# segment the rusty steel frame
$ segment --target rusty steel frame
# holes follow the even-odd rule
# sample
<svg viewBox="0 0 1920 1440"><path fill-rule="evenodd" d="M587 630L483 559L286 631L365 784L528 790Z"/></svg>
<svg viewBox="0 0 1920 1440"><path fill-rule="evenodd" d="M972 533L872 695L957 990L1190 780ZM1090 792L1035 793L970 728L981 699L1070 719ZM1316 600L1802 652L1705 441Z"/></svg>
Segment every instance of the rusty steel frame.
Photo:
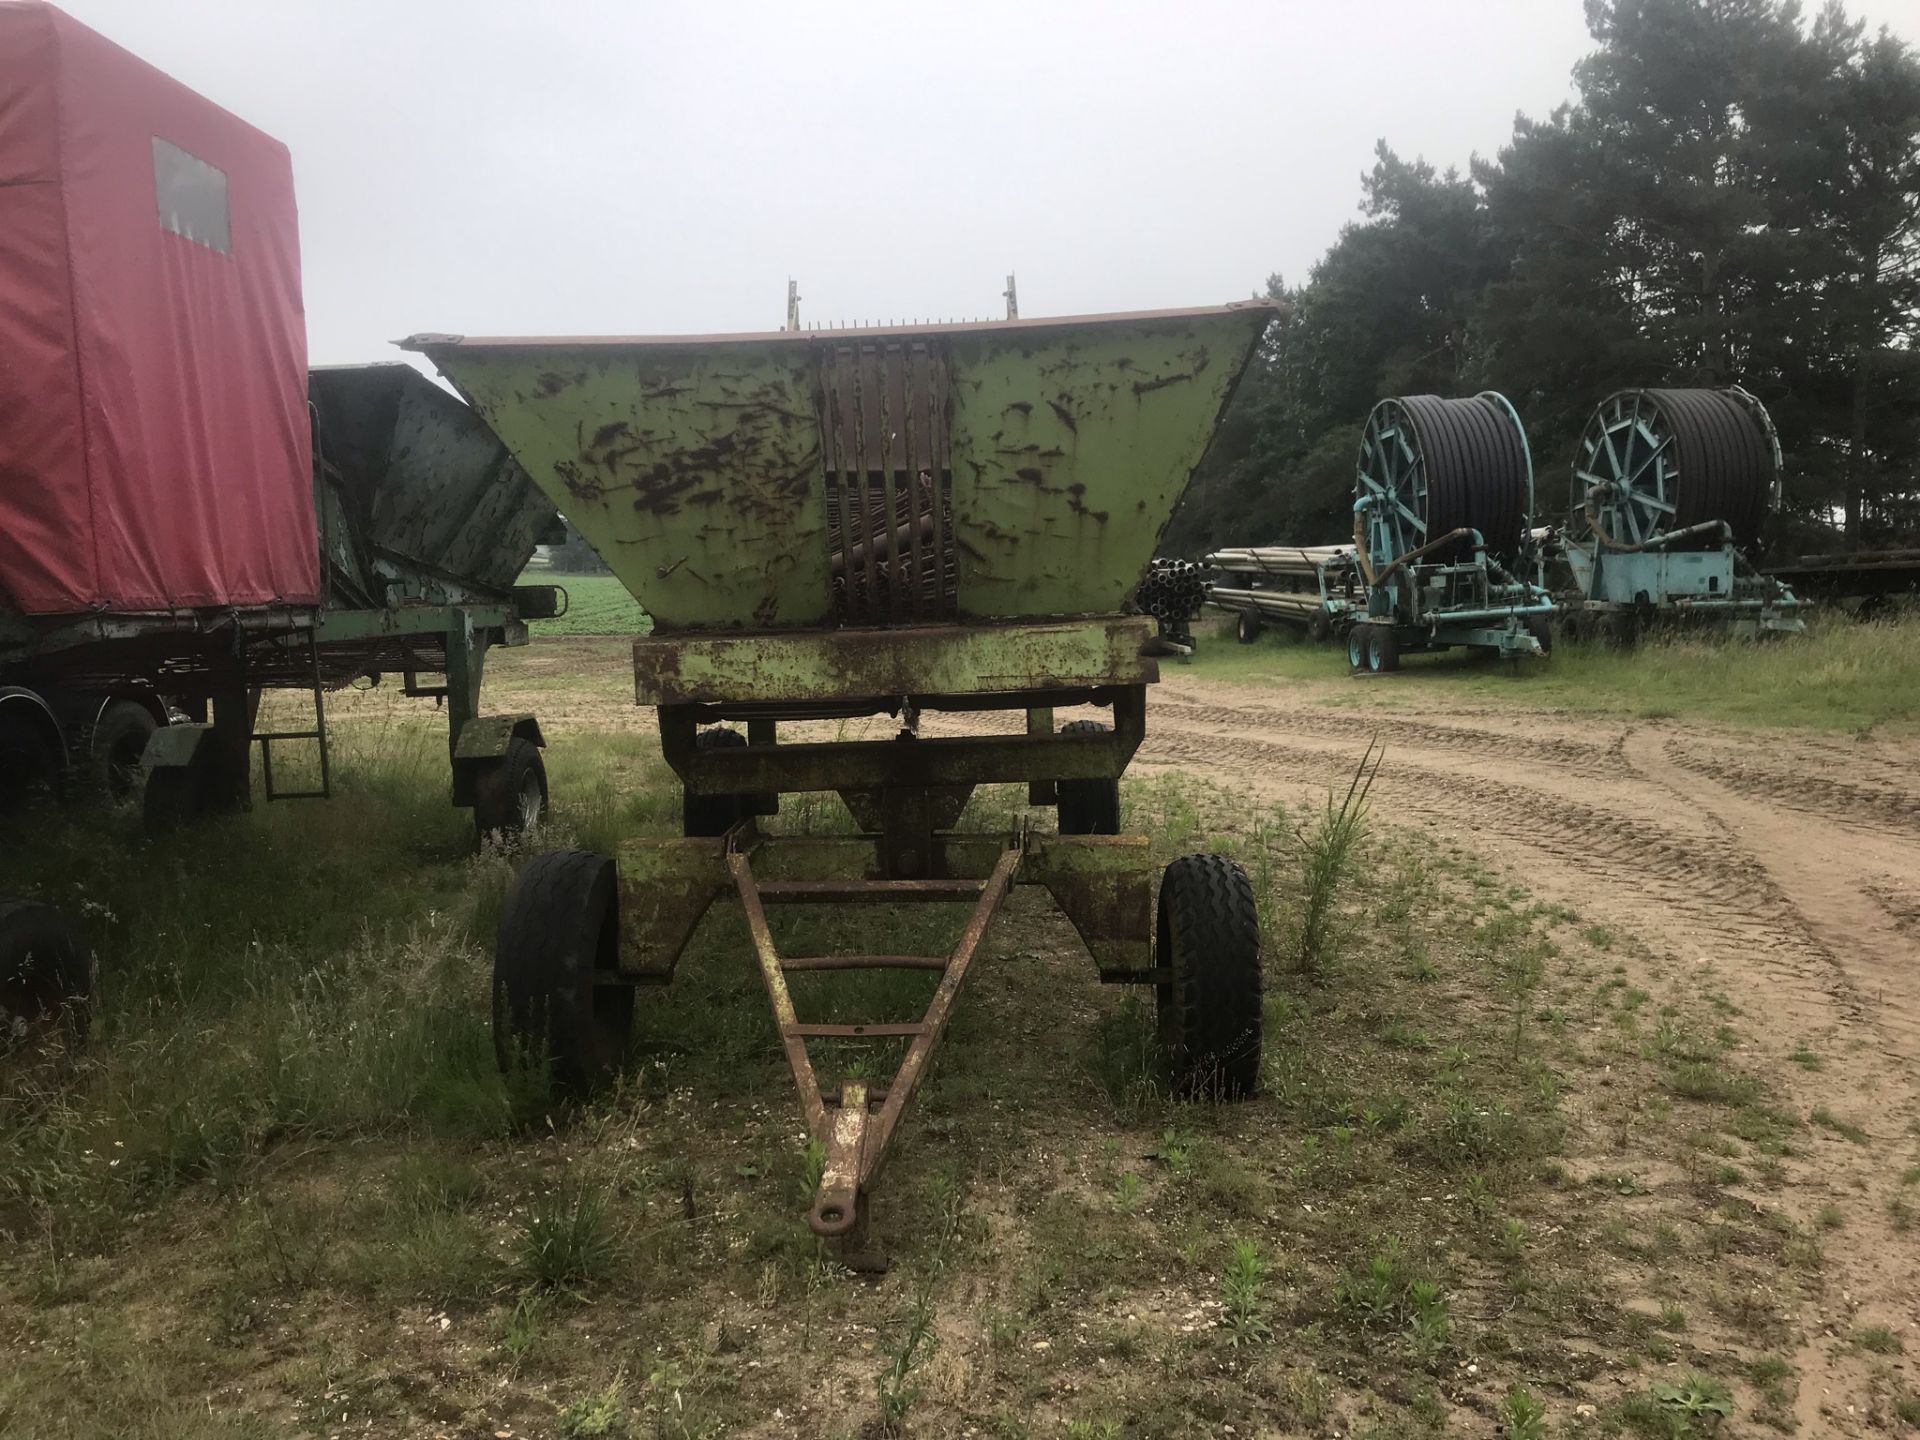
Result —
<svg viewBox="0 0 1920 1440"><path fill-rule="evenodd" d="M990 923L1015 883L1044 886L1086 945L1102 983L1165 984L1168 976L1154 964L1151 920L1153 864L1146 836L1058 835L1028 830L994 836L954 831L976 776L1014 780L1120 774L1144 726L1144 687L1122 687L1115 735L1036 733L968 738L978 749L942 753L912 736L824 745L775 745L772 722L763 720L749 745L699 749L692 714L661 715L667 752L676 769L723 756L749 756L757 769L683 772L724 794L762 783L775 793L833 788L840 777L857 781L842 792L861 834L826 837L763 835L751 813L722 837L627 841L619 850L621 931L618 970L631 984L666 984L704 915L729 891L738 899L810 1135L826 1150L822 1178L808 1217L811 1228L857 1256L865 1231L868 1189L879 1174L901 1119L924 1076ZM769 906L930 904L970 906L959 940L948 955L781 954L767 916ZM786 978L794 974L878 970L938 973L938 984L921 1019L826 1023L801 1020ZM811 1039L907 1041L898 1071L888 1085L848 1078L833 1096L823 1086L807 1049ZM927 782L943 753L966 761L967 780L946 786Z"/></svg>
<svg viewBox="0 0 1920 1440"><path fill-rule="evenodd" d="M738 794L952 787L999 783L1119 778L1145 734L1145 686L1121 686L1100 696L1112 702L1113 730L1097 734L1018 734L767 744L701 750L695 741L703 718L721 718L695 706L663 706L657 711L664 759L694 794Z"/></svg>
<svg viewBox="0 0 1920 1440"><path fill-rule="evenodd" d="M853 1236L865 1219L865 1192L878 1175L899 1122L925 1074L987 927L1007 895L1023 853L1018 843L1007 845L984 881L842 881L830 896L837 903L891 903L907 897L948 902L971 897L974 905L957 942L948 957L781 957L765 914L766 901L819 899L788 886L757 882L751 864L752 839L736 832L727 845L726 865L743 910L789 1066L798 1089L809 1134L825 1148L824 1168L807 1221L817 1235L836 1238ZM800 1022L785 976L790 972L873 968L938 969L942 976L920 1021L905 1023L820 1024ZM845 1081L835 1102L823 1093L806 1044L809 1038L865 1039L905 1038L910 1042L891 1083L877 1090L858 1080Z"/></svg>
<svg viewBox="0 0 1920 1440"><path fill-rule="evenodd" d="M753 850L762 900L783 905L833 905L862 902L935 903L971 900L1007 845L1007 836L969 833L935 834L929 846L929 878L905 881L889 875L880 855L885 836L765 836L754 832ZM1148 843L1143 836L1064 836L1030 832L1021 843L1021 861L1013 883L1044 887L1077 931L1106 983L1158 983L1161 978L1152 968L1150 937L1152 866ZM713 904L732 886L726 838L629 839L617 851L621 896L620 976L638 985L669 984L684 947ZM834 968L805 958L792 969Z"/></svg>

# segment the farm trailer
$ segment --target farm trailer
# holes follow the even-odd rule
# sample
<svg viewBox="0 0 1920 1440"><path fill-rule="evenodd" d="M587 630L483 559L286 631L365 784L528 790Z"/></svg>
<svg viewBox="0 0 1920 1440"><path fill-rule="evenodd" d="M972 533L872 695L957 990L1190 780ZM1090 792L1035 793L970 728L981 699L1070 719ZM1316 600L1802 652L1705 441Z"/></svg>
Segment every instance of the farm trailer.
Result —
<svg viewBox="0 0 1920 1440"><path fill-rule="evenodd" d="M1707 623L1748 635L1803 631L1798 599L1782 578L1755 571L1744 551L1758 544L1765 519L1779 503L1781 453L1770 417L1759 400L1736 386L1723 389L1639 389L1616 392L1595 410L1576 449L1566 527L1550 544L1569 572L1562 590L1562 628L1599 634L1616 646L1631 647L1644 625L1654 621Z"/></svg>
<svg viewBox="0 0 1920 1440"><path fill-rule="evenodd" d="M1209 587L1209 604L1236 616L1236 636L1241 644L1252 643L1269 623L1296 626L1317 644L1343 631L1362 602L1360 577L1355 548L1349 545L1311 547L1270 546L1219 550L1206 556L1203 564L1228 573L1237 584L1215 583Z"/></svg>
<svg viewBox="0 0 1920 1440"><path fill-rule="evenodd" d="M1548 654L1554 603L1540 581L1540 556L1532 540L1533 468L1524 428L1506 397L1490 390L1469 398L1413 396L1381 400L1371 413L1363 433L1355 486L1354 547L1364 586L1364 607L1347 631L1348 659L1355 672L1393 672L1406 651L1468 647L1511 657Z"/></svg>
<svg viewBox="0 0 1920 1440"><path fill-rule="evenodd" d="M1147 837L1119 834L1118 780L1144 734L1152 621L1121 613L1272 312L1256 304L1082 318L654 339L415 339L613 567L657 626L633 644L637 702L656 707L663 754L683 787L683 839L628 839L613 856L562 851L523 866L505 904L494 964L495 1035L503 1067L537 1056L561 1092L585 1092L612 1075L628 1042L636 986L667 984L697 923L723 894L739 901L809 1131L826 1158L808 1223L858 1253L872 1186L1010 886L1045 886L1085 942L1103 982L1152 986L1175 1081L1185 1093L1231 1097L1252 1093L1260 1078L1260 958L1254 895L1244 870L1222 855L1185 856L1160 875L1157 916ZM770 914L790 906L964 906L958 941L947 955L783 953ZM919 1018L840 1023L802 1020L795 988L820 971L921 970L938 979ZM958 829L976 785L1023 782L1031 804L1057 806L1058 831ZM766 823L784 793L838 792L859 832L849 839L785 833ZM881 1084L861 1065L824 1077L808 1048L815 1041L905 1044L897 1072ZM921 715L1022 712L1023 734L920 735ZM813 739L783 726L883 715L899 722L892 738ZM1105 706L1113 720L1054 726L1056 707Z"/></svg>
<svg viewBox="0 0 1920 1440"><path fill-rule="evenodd" d="M270 800L324 797L330 789L325 691L398 675L405 693L445 703L454 804L473 807L480 832L515 832L537 820L547 798L537 719L530 714L482 716L478 696L488 648L527 643L526 618L557 613L565 597L556 587L514 585L538 538L553 532L552 509L469 407L405 364L316 369L309 379L315 441L313 489L317 542L325 557L321 595L315 604L28 617L0 611L0 673L17 708L0 708L13 757L8 795L29 787L131 798L142 786L147 821L161 827L251 801L251 744L259 743L264 796ZM312 696L313 724L298 731L261 731L256 722L263 691L303 690ZM318 784L290 788L272 747L294 740L314 747Z"/></svg>
<svg viewBox="0 0 1920 1440"><path fill-rule="evenodd" d="M528 810L539 735L531 717L476 718L480 662L488 642L523 639L522 617L558 603L552 592L515 593L511 579L549 507L462 405L398 367L308 375L291 162L285 147L49 5L0 0L0 91L13 102L0 136L0 560L0 852L27 839L33 797L135 791L150 764L147 803L158 819L247 800L251 741L259 737L273 795L272 734L255 736L255 707L261 688L313 689L323 793L326 789L324 686L384 668L412 675L442 666L449 705L456 797L510 823ZM32 902L0 899L0 1009L14 1015L84 992L72 926Z"/></svg>
<svg viewBox="0 0 1920 1440"><path fill-rule="evenodd" d="M477 418L404 366L315 371L309 375L300 289L292 165L285 147L50 6L0 2L0 87L23 98L14 123L0 128L0 808L32 791L132 793L145 757L148 806L157 818L246 802L252 740L261 741L268 795L288 794L273 768L274 742L300 738L319 746L318 786L328 790L323 688L384 669L405 674L416 693L444 695L454 733L454 794L496 822L517 808L498 794L520 782L537 791L538 729L530 716L480 722L479 666L489 643L524 639L523 616L557 604L551 592L513 592L517 572L551 510ZM257 734L253 725L259 690L310 688L315 721L295 734ZM413 677L439 670L447 684L416 688Z"/></svg>

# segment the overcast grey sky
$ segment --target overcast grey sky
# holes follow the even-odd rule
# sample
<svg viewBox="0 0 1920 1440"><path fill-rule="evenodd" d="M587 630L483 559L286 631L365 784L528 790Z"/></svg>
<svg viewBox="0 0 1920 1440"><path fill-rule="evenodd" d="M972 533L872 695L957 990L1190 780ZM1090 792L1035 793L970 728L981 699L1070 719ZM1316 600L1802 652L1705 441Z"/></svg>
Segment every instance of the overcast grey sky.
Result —
<svg viewBox="0 0 1920 1440"><path fill-rule="evenodd" d="M1579 0L1181 0L1177 3L662 4L583 0L65 0L63 8L291 146L299 191L311 354L318 364L390 358L386 341L419 329L482 333L656 333L777 328L789 274L798 279L808 320L997 315L1005 272L1016 269L1026 315L1212 303L1248 295L1274 270L1299 279L1352 216L1376 138L1444 168L1499 149L1518 110L1541 115L1570 95L1569 68L1589 47ZM1848 9L1920 39L1917 0L1857 0Z"/></svg>

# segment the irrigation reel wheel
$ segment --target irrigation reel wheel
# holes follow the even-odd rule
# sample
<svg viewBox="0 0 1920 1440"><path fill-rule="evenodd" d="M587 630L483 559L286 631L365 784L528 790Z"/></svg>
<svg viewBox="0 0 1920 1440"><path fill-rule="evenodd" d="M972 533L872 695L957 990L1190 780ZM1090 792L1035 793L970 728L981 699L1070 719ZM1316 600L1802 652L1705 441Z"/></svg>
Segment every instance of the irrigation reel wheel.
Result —
<svg viewBox="0 0 1920 1440"><path fill-rule="evenodd" d="M1414 620L1411 578L1396 562L1458 563L1472 559L1476 533L1491 557L1514 569L1527 540L1533 496L1531 455L1524 430L1511 404L1499 392L1487 391L1469 398L1451 399L1427 395L1380 400L1369 416L1362 437L1355 483L1355 544L1367 582L1384 589L1395 615Z"/></svg>
<svg viewBox="0 0 1920 1440"><path fill-rule="evenodd" d="M1568 534L1576 542L1597 539L1608 549L1634 550L1676 532L1716 521L1726 522L1736 546L1754 544L1767 514L1778 502L1781 455L1770 417L1757 398L1736 387L1727 389L1644 389L1619 391L1600 404L1589 421L1576 452L1571 481Z"/></svg>

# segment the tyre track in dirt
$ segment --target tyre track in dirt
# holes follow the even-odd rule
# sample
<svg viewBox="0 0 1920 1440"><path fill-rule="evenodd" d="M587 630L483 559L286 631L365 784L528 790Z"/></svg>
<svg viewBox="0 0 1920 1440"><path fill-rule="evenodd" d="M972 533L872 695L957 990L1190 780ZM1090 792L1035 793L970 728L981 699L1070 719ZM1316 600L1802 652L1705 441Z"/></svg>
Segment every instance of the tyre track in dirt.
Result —
<svg viewBox="0 0 1920 1440"><path fill-rule="evenodd" d="M1920 938L1897 907L1905 892L1886 889L1869 879L1876 866L1908 882L1920 869L1920 844L1863 842L1845 817L1783 816L1784 795L1720 780L1687 761L1688 741L1667 729L1638 728L1629 736L1625 754L1638 772L1668 787L1676 799L1698 808L1752 851L1806 928L1809 944L1847 973L1850 989L1867 1000L1865 1023L1834 1026L1821 1075L1790 1086L1804 1105L1831 1103L1861 1127L1866 1145L1828 1135L1814 1139L1796 1182L1821 1198L1845 1205L1846 1229L1826 1241L1828 1281L1821 1316L1831 1337L1871 1323L1904 1330L1920 1318L1920 1249L1899 1232L1886 1207L1901 1163L1897 1150L1920 1110L1913 1063L1920 1054ZM1826 1399L1862 1387L1861 1361L1808 1327L1795 1353L1794 1367L1805 1379L1796 1397L1795 1416L1808 1433L1862 1433L1850 1405L1844 1422ZM1877 1046L1849 1043L1861 1029L1876 1036Z"/></svg>
<svg viewBox="0 0 1920 1440"><path fill-rule="evenodd" d="M1920 944L1872 892L1867 878L1897 866L1896 875L1920 874L1920 845L1883 847L1862 842L1839 822L1779 814L1783 802L1769 790L1752 791L1721 780L1683 761L1669 731L1641 727L1630 734L1626 752L1636 771L1666 786L1677 799L1703 810L1753 855L1772 887L1780 892L1806 933L1807 942L1847 975L1852 991L1874 997L1873 1020L1889 1040L1888 1054L1909 1063L1920 1058Z"/></svg>
<svg viewBox="0 0 1920 1440"><path fill-rule="evenodd" d="M1138 764L1204 774L1241 793L1314 806L1344 785L1371 740L1387 745L1373 795L1383 819L1426 827L1525 883L1532 893L1635 935L1652 948L1651 972L1678 979L1699 962L1740 1007L1749 1063L1765 1065L1785 1106L1804 1117L1824 1106L1865 1131L1865 1145L1809 1124L1786 1163L1791 1185L1777 1200L1809 1230L1830 1205L1846 1213L1846 1227L1823 1236L1825 1282L1792 1347L1801 1434L1867 1434L1869 1415L1836 1403L1867 1389L1866 1369L1845 1338L1866 1324L1903 1329L1920 1323L1920 1247L1896 1230L1888 1210L1920 1107L1920 800L1908 785L1920 772L1897 743L1530 715L1523 711L1419 720L1338 708L1289 692L1287 704L1182 677L1155 694ZM1781 1056L1810 1043L1822 1061L1816 1072L1781 1063Z"/></svg>
<svg viewBox="0 0 1920 1440"><path fill-rule="evenodd" d="M1156 722L1164 718L1178 725L1242 726L1255 716L1265 725L1290 734L1339 739L1375 740L1390 747L1421 749L1443 748L1450 752L1507 759L1521 758L1579 774L1601 775L1612 770L1611 746L1541 735L1516 734L1480 728L1320 710L1207 705L1155 699L1151 713Z"/></svg>
<svg viewBox="0 0 1920 1440"><path fill-rule="evenodd" d="M1569 905L1584 917L1630 930L1690 961L1738 955L1764 965L1775 988L1808 1030L1826 1026L1836 1007L1858 1018L1867 1012L1842 973L1812 947L1788 897L1732 838L1700 823L1618 765L1609 763L1609 786L1600 790L1579 772L1499 754L1388 747L1377 777L1373 797L1382 816L1443 833L1491 864L1522 876L1537 895ZM1231 711L1207 710L1211 724L1186 724L1154 707L1139 762L1191 771L1288 800L1307 794L1317 804L1329 786L1344 785L1371 736L1361 727L1348 742L1279 738L1293 717L1255 716L1239 730L1221 721ZM1603 794L1623 801L1621 810L1604 808L1583 797Z"/></svg>
<svg viewBox="0 0 1920 1440"><path fill-rule="evenodd" d="M1920 795L1891 788L1823 777L1804 768L1788 770L1734 759L1674 736L1665 747L1668 760L1750 798L1817 816L1845 826L1878 829L1920 840Z"/></svg>

